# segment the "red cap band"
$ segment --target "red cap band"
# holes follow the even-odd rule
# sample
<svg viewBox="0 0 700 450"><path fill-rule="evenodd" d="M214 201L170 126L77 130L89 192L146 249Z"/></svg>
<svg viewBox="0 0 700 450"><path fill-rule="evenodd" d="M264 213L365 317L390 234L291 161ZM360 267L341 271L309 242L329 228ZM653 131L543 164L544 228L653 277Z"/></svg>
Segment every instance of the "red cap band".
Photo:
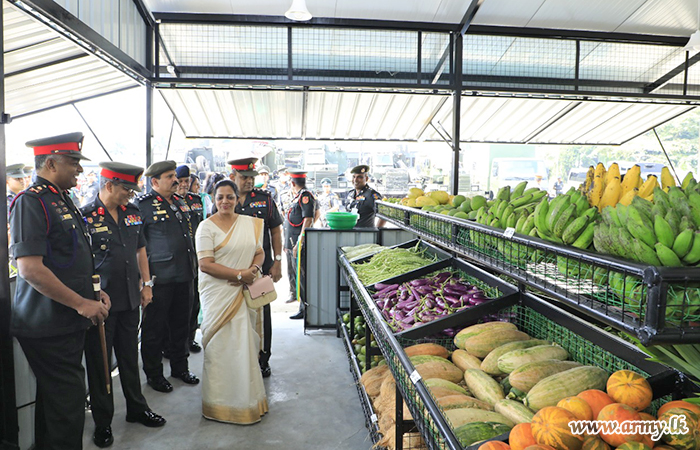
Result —
<svg viewBox="0 0 700 450"><path fill-rule="evenodd" d="M305 174L290 174L290 178L305 178L308 176Z"/></svg>
<svg viewBox="0 0 700 450"><path fill-rule="evenodd" d="M137 183L138 179L136 176L129 175L116 172L103 168L101 171L101 176L111 179L116 178L128 182Z"/></svg>
<svg viewBox="0 0 700 450"><path fill-rule="evenodd" d="M75 142L70 142L66 143L56 144L50 145L34 147L34 156L42 155L46 155L59 153L63 153L66 151L80 152L80 147L79 143Z"/></svg>

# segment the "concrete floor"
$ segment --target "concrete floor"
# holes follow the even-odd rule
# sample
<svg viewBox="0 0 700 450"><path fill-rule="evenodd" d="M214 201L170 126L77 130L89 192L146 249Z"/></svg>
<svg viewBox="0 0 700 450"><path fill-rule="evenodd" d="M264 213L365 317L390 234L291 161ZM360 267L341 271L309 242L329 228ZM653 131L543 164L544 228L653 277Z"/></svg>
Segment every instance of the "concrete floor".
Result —
<svg viewBox="0 0 700 450"><path fill-rule="evenodd" d="M165 394L154 391L145 382L145 375L141 373L142 389L151 409L166 418L168 422L163 428L152 429L125 421L125 403L118 376L114 378L115 412L112 427L115 438L114 449L165 449L169 450L190 449L309 449L330 450L371 449L372 443L364 424L364 418L342 342L335 337L335 331L314 331L303 335L303 320L291 320L287 317L297 311L298 303L285 304L288 283L284 277L277 285L279 298L272 304L273 340L271 361L272 375L265 382L270 412L258 424L243 426L220 423L204 419L201 414L201 385L190 386L176 379L169 379L174 387L173 392ZM94 426L91 415L87 413L83 443L85 449L97 448L92 441ZM203 356L199 353L190 355L189 363L191 371L201 377ZM170 372L165 359L165 376Z"/></svg>

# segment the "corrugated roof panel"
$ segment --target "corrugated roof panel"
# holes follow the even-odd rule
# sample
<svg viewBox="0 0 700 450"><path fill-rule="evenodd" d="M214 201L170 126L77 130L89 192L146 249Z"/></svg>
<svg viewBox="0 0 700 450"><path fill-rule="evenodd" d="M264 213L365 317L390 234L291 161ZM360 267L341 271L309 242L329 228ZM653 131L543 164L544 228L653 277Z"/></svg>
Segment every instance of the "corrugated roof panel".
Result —
<svg viewBox="0 0 700 450"><path fill-rule="evenodd" d="M644 4L639 7L627 20L618 27L615 31L627 33L639 33L642 28L644 33L650 34L673 35L689 35L696 30L698 25L697 8L697 2L694 0L647 0Z"/></svg>
<svg viewBox="0 0 700 450"><path fill-rule="evenodd" d="M36 21L14 7L3 1L3 23L4 51L9 52L59 37L59 35L44 25Z"/></svg>
<svg viewBox="0 0 700 450"><path fill-rule="evenodd" d="M532 138L532 140L538 143L575 143L590 130L609 120L629 108L630 104L624 103L582 102L567 114Z"/></svg>
<svg viewBox="0 0 700 450"><path fill-rule="evenodd" d="M575 29L609 31L613 31L648 0L589 0L585 1L557 0L546 0L528 23L527 27L548 28Z"/></svg>
<svg viewBox="0 0 700 450"><path fill-rule="evenodd" d="M74 57L87 57L87 54L60 38L45 41L20 50L16 50L5 54L5 72L6 76L21 71L48 64L54 61Z"/></svg>

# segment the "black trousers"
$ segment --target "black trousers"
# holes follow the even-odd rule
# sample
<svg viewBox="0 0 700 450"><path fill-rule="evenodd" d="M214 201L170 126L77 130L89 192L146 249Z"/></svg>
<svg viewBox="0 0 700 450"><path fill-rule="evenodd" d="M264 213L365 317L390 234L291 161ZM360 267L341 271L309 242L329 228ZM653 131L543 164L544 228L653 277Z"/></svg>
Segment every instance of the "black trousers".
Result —
<svg viewBox="0 0 700 450"><path fill-rule="evenodd" d="M193 281L193 304L191 312L189 341L194 341L195 339L196 331L199 327L198 317L200 312L200 302L198 286L198 277L195 277Z"/></svg>
<svg viewBox="0 0 700 450"><path fill-rule="evenodd" d="M138 358L138 338L139 308L130 311L111 312L105 323L106 338L108 361L111 368L111 357L113 348L118 363L120 380L125 398L127 415L138 415L149 408L141 390L141 382L139 377ZM104 369L98 327L91 327L86 334L85 352L88 383L90 395L93 419L96 427L106 427L111 425L114 412L114 406L113 395L106 393Z"/></svg>
<svg viewBox="0 0 700 450"><path fill-rule="evenodd" d="M163 376L162 353L164 347L165 337L167 332L170 342L170 365L172 373L180 373L188 370L190 314L192 309L193 293L193 285L192 281L177 283L156 284L153 288L153 302L144 309L142 321L141 346L141 353L143 364L143 370L148 378Z"/></svg>
<svg viewBox="0 0 700 450"><path fill-rule="evenodd" d="M82 449L82 439L85 415L85 388L84 369L82 365L82 358L85 340L85 330L65 335L37 338L17 337L37 381L37 391L35 409L35 450L69 450Z"/></svg>
<svg viewBox="0 0 700 450"><path fill-rule="evenodd" d="M285 249L285 252L287 260L287 268L289 284L289 292L290 298L296 299L296 259L293 255L292 249Z"/></svg>

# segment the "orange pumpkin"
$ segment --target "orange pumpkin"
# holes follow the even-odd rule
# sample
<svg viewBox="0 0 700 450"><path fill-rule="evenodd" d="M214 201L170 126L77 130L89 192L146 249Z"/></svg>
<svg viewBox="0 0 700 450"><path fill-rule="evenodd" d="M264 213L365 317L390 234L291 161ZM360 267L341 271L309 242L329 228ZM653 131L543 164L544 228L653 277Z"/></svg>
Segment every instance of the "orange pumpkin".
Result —
<svg viewBox="0 0 700 450"><path fill-rule="evenodd" d="M589 435L585 436L583 445L582 450L610 450L610 446L599 437L596 435Z"/></svg>
<svg viewBox="0 0 700 450"><path fill-rule="evenodd" d="M646 434L642 434L643 438L641 442L647 446L651 448L655 447L654 446L654 442L651 437L651 435ZM652 415L644 412L639 412L642 421L656 422L656 418Z"/></svg>
<svg viewBox="0 0 700 450"><path fill-rule="evenodd" d="M596 418L604 406L615 403L613 399L604 392L600 390L592 389L591 390L587 390L580 393L576 396L586 401L591 408L593 413L593 417Z"/></svg>
<svg viewBox="0 0 700 450"><path fill-rule="evenodd" d="M506 444L505 442L494 440L485 443L478 447L478 450L509 450L511 449L510 445Z"/></svg>
<svg viewBox="0 0 700 450"><path fill-rule="evenodd" d="M651 447L647 446L647 445L640 442L627 442L617 447L617 450L651 450Z"/></svg>
<svg viewBox="0 0 700 450"><path fill-rule="evenodd" d="M591 408L586 401L580 398L575 396L570 396L572 397L567 397L559 401L556 406L563 408L567 410L573 414L579 420L593 420L593 412Z"/></svg>
<svg viewBox="0 0 700 450"><path fill-rule="evenodd" d="M512 450L524 450L529 446L537 444L532 434L531 423L521 423L516 425L511 429L509 437L509 443Z"/></svg>
<svg viewBox="0 0 700 450"><path fill-rule="evenodd" d="M639 411L643 410L650 406L653 397L653 393L650 384L641 374L627 370L619 370L611 375L608 379L606 389L608 394L615 402L625 404Z"/></svg>
<svg viewBox="0 0 700 450"><path fill-rule="evenodd" d="M525 448L525 450L555 450L554 448L548 445L536 444L534 445L532 445Z"/></svg>
<svg viewBox="0 0 700 450"><path fill-rule="evenodd" d="M558 450L581 450L583 443L583 436L579 435L573 434L569 426L569 422L578 420L575 415L565 409L556 406L552 407L546 407L537 412L532 420L532 434L538 444L548 445Z"/></svg>
<svg viewBox="0 0 700 450"><path fill-rule="evenodd" d="M614 403L604 407L597 416L597 421L611 421L621 423L628 421L637 421L641 420L639 413L634 409L627 405L619 403ZM627 442L641 442L643 438L641 434L629 433L607 433L606 430L601 430L599 434L604 441L613 447L617 447ZM623 430L619 431L627 432L634 430Z"/></svg>
<svg viewBox="0 0 700 450"><path fill-rule="evenodd" d="M677 450L676 448L669 445L664 444L663 441L657 441L657 445L652 448L655 450Z"/></svg>
<svg viewBox="0 0 700 450"><path fill-rule="evenodd" d="M700 416L700 405L695 404L685 401L681 400L672 401L668 402L661 406L657 412L657 417L660 417L665 412L669 409L674 408L678 408L678 407L687 409L691 411Z"/></svg>

